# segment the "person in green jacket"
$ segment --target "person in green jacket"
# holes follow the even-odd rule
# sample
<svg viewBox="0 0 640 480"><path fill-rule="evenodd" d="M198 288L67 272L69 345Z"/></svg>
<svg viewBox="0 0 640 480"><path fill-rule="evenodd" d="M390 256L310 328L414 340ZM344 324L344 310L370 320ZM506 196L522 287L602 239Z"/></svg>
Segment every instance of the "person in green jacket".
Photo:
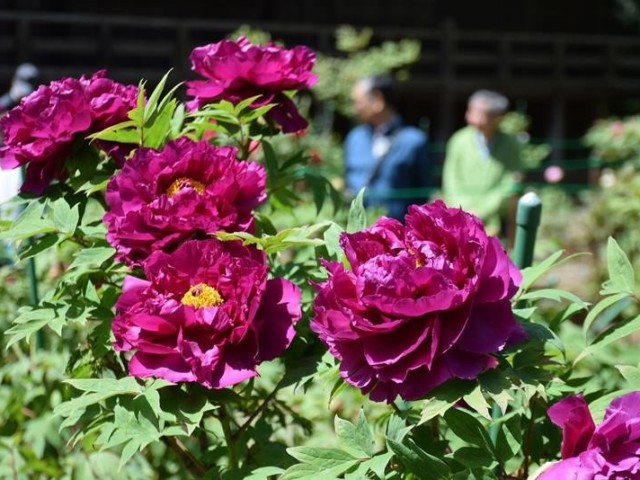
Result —
<svg viewBox="0 0 640 480"><path fill-rule="evenodd" d="M455 133L448 142L442 177L442 186L444 199L450 206L459 207L476 215L482 219L493 234L500 230L500 216L506 205L506 200L512 195L522 177L521 144L515 137L500 130L499 125L508 107L508 100L501 94L487 90L478 90L469 99L465 118L468 125Z"/></svg>

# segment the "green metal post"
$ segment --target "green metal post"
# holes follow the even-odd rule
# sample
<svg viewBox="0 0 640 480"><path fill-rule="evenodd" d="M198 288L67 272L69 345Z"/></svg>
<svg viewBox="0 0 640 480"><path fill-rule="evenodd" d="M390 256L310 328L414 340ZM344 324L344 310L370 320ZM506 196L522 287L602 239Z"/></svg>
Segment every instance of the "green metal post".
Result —
<svg viewBox="0 0 640 480"><path fill-rule="evenodd" d="M513 259L517 266L522 269L532 265L537 230L540 221L542 205L540 199L537 194L533 192L529 192L522 196L518 202L516 217L516 232L514 246Z"/></svg>
<svg viewBox="0 0 640 480"><path fill-rule="evenodd" d="M516 214L516 232L514 244L513 259L516 265L522 269L531 266L533 259L535 244L537 230L540 222L542 206L541 200L537 194L533 192L528 192L519 199ZM499 428L497 424L493 424L490 428L489 434L494 445L496 444ZM492 408L492 418L495 420L501 416L500 407L495 403Z"/></svg>
<svg viewBox="0 0 640 480"><path fill-rule="evenodd" d="M31 305L36 306L39 302L38 284L36 271L35 260L33 257L27 258L26 268L27 278L29 286L29 296ZM42 330L39 330L36 335L36 350L42 347L44 342L44 338ZM26 173L24 167L21 169L22 177L22 181L24 182ZM34 240L29 238L28 242L31 244Z"/></svg>

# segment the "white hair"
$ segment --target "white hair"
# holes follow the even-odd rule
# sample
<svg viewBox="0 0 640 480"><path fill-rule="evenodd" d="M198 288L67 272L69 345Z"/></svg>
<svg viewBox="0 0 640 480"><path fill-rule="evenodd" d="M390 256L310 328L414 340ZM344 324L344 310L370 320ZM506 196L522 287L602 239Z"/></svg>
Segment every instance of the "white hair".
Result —
<svg viewBox="0 0 640 480"><path fill-rule="evenodd" d="M506 97L496 92L488 90L478 90L469 97L468 105L475 103L481 103L485 104L489 113L500 115L505 113L509 106L509 102Z"/></svg>

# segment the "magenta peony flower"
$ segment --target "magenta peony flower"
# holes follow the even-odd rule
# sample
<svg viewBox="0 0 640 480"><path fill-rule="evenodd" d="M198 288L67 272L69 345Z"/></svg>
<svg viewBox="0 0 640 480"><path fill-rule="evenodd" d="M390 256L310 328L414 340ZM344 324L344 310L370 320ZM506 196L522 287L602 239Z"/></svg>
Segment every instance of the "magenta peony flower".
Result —
<svg viewBox="0 0 640 480"><path fill-rule="evenodd" d="M398 394L406 400L418 399L450 378L474 379L485 369L496 366L497 361L491 354L500 351L508 340L524 334L513 315L510 301L522 279L520 273L512 263L496 238L488 237L480 219L459 209L447 208L442 201L420 206L412 206L405 218L406 226L394 219L382 218L365 231L342 235L340 243L352 268L346 269L340 262L325 262L330 278L318 285L311 327L328 347L331 353L341 360L341 374L347 381L369 394L372 400L392 402Z"/></svg>
<svg viewBox="0 0 640 480"><path fill-rule="evenodd" d="M139 377L158 377L173 382L197 382L209 388L224 388L255 376L257 364L281 355L291 342L295 334L293 325L301 318L300 289L285 279L267 279L268 269L264 252L243 245L239 242L221 242L217 240L187 241L171 254L156 252L143 264L147 280L127 276L122 293L116 305L117 314L111 326L116 339L115 348L120 351L136 350L129 362L129 374Z"/></svg>
<svg viewBox="0 0 640 480"><path fill-rule="evenodd" d="M253 227L253 209L266 199L266 176L263 165L251 162L242 162L236 159L237 151L230 147L215 147L204 141L194 142L184 137L167 144L161 151L146 148L138 149L119 172L111 179L107 188L106 199L110 209L104 218L108 228L107 240L117 249L119 258L130 264L138 264L143 261L155 250L169 252L182 242L191 238L204 236L220 231L251 231Z"/></svg>
<svg viewBox="0 0 640 480"><path fill-rule="evenodd" d="M553 405L548 412L552 422L563 429L563 438L561 450L563 460L554 464L539 476L539 480L626 480L640 478L640 392L633 392L621 396L613 400L606 411L603 422L596 427L583 396L570 396Z"/></svg>
<svg viewBox="0 0 640 480"><path fill-rule="evenodd" d="M311 72L315 61L315 54L305 47L298 46L290 50L272 44L265 46L252 45L246 38L242 37L236 41L224 40L217 43L195 48L190 57L192 69L207 79L187 82L187 93L195 97L188 105L195 110L204 104L223 99L235 103L254 96L261 95L253 104L254 108L274 103L275 105L266 115L280 125L285 133L300 131L307 127L308 123L299 113L294 103L282 92L308 88L316 83L317 77Z"/></svg>
<svg viewBox="0 0 640 480"><path fill-rule="evenodd" d="M88 78L66 78L40 87L33 93L22 99L21 103L0 119L0 126L4 140L4 146L0 147L0 168L11 169L26 165L26 178L21 190L41 195L54 179L62 179L65 175L65 162L71 154L74 141L78 138L103 129L113 124L126 120L128 110L134 107L138 89L134 86L124 86L106 78L103 70ZM103 144L100 145L111 150L115 144Z"/></svg>

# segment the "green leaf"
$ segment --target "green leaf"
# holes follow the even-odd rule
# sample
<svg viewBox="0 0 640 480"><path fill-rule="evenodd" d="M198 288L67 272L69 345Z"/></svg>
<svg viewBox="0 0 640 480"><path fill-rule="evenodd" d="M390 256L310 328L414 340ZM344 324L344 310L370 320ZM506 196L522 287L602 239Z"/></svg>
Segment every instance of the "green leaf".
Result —
<svg viewBox="0 0 640 480"><path fill-rule="evenodd" d="M299 461L306 463L319 465L322 464L328 468L340 464L357 459L351 455L339 449L304 446L299 447L291 447L287 449L288 453Z"/></svg>
<svg viewBox="0 0 640 480"><path fill-rule="evenodd" d="M602 312L622 300L628 298L628 293L618 293L604 298L594 305L594 307L590 310L585 319L582 327L585 338L587 338L588 331L594 322Z"/></svg>
<svg viewBox="0 0 640 480"><path fill-rule="evenodd" d="M475 447L463 447L456 450L453 455L453 459L457 462L469 468L488 467L495 461L490 453L483 449Z"/></svg>
<svg viewBox="0 0 640 480"><path fill-rule="evenodd" d="M95 247L91 248L87 248L79 251L71 265L69 266L69 270L76 268L88 268L86 267L98 268L107 260L115 255L115 250L110 247Z"/></svg>
<svg viewBox="0 0 640 480"><path fill-rule="evenodd" d="M165 87L166 83L168 77L171 72L171 69L162 77L149 97L144 109L143 121L146 123L156 111L156 106L163 91Z"/></svg>
<svg viewBox="0 0 640 480"><path fill-rule="evenodd" d="M21 260L36 256L42 252L47 250L59 244L64 239L57 234L53 233L49 233L35 239L35 242L33 239L22 244L18 255Z"/></svg>
<svg viewBox="0 0 640 480"><path fill-rule="evenodd" d="M443 414L459 401L463 396L472 392L475 387L472 382L457 380L447 382L443 385L431 391L426 399L424 408L423 408L419 424L423 423L431 419Z"/></svg>
<svg viewBox="0 0 640 480"><path fill-rule="evenodd" d="M283 469L278 467L269 466L265 467L258 468L252 471L250 475L245 477L245 480L267 480L271 477L279 475L285 472Z"/></svg>
<svg viewBox="0 0 640 480"><path fill-rule="evenodd" d="M481 390L480 386L478 386L469 394L463 396L464 401L474 410L486 419L491 420L491 416L488 402L486 400Z"/></svg>
<svg viewBox="0 0 640 480"><path fill-rule="evenodd" d="M570 292L557 289L541 289L532 291L526 293L520 297L520 300L538 300L542 299L553 300L559 302L563 300L566 300L578 305L582 308L587 308L590 304L584 301L574 294Z"/></svg>
<svg viewBox="0 0 640 480"><path fill-rule="evenodd" d="M56 312L52 309L41 309L28 310L20 314L13 322L14 326L5 331L5 336L9 338L6 347L8 349L14 344L24 339L28 342L35 333L44 327L56 318Z"/></svg>
<svg viewBox="0 0 640 480"><path fill-rule="evenodd" d="M53 212L53 221L57 230L63 233L73 234L79 221L79 205L75 204L72 208L62 197L51 204L51 208Z"/></svg>
<svg viewBox="0 0 640 480"><path fill-rule="evenodd" d="M613 237L609 237L607 245L607 259L608 269L610 280L603 285L605 293L609 294L618 293L626 293L633 294L635 285L635 277L633 268L628 258Z"/></svg>
<svg viewBox="0 0 640 480"><path fill-rule="evenodd" d="M0 240L9 239L18 240L56 231L56 227L50 219L42 217L46 206L46 201L33 201L27 205L25 209L10 227L0 233Z"/></svg>
<svg viewBox="0 0 640 480"><path fill-rule="evenodd" d="M310 479L317 479L320 474L327 478L336 478L347 470L359 463L360 461L342 450L329 448L311 447L289 447L286 452L304 464L295 465L287 470L279 480Z"/></svg>
<svg viewBox="0 0 640 480"><path fill-rule="evenodd" d="M176 108L177 102L176 100L170 100L164 107L151 117L151 118L145 125L143 142L143 146L156 149L163 145L170 127L174 112Z"/></svg>
<svg viewBox="0 0 640 480"><path fill-rule="evenodd" d="M346 231L350 233L356 232L362 230L367 227L367 221L366 210L364 206L364 199L365 189L363 188L352 202L348 215L348 218Z"/></svg>
<svg viewBox="0 0 640 480"><path fill-rule="evenodd" d="M331 221L329 228L324 232L325 247L326 246L328 254L333 257L342 261L346 258L340 245L339 240L341 235L345 230L337 224Z"/></svg>
<svg viewBox="0 0 640 480"><path fill-rule="evenodd" d="M373 449L374 443L369 426L365 417L364 412L360 410L358 419L355 424L340 418L336 415L335 420L335 429L339 445L344 451L357 458L370 458L373 454Z"/></svg>
<svg viewBox="0 0 640 480"><path fill-rule="evenodd" d="M634 333L640 330L640 315L626 322L620 322L619 324L615 325L597 337L594 342L581 352L574 362L574 366L581 360L590 355L598 351L614 342Z"/></svg>
<svg viewBox="0 0 640 480"><path fill-rule="evenodd" d="M447 464L438 458L429 454L420 448L413 442L409 440L405 444L397 442L391 439L387 438L387 442L390 449L404 466L420 480L441 480L449 477L451 472Z"/></svg>
<svg viewBox="0 0 640 480"><path fill-rule="evenodd" d="M493 445L486 429L474 416L458 408L450 409L444 414L444 418L447 424L454 434L466 442L493 452Z"/></svg>
<svg viewBox="0 0 640 480"><path fill-rule="evenodd" d="M269 142L263 140L261 143L265 165L267 172L267 177L270 184L277 178L278 170L278 164L275 152L273 148Z"/></svg>

